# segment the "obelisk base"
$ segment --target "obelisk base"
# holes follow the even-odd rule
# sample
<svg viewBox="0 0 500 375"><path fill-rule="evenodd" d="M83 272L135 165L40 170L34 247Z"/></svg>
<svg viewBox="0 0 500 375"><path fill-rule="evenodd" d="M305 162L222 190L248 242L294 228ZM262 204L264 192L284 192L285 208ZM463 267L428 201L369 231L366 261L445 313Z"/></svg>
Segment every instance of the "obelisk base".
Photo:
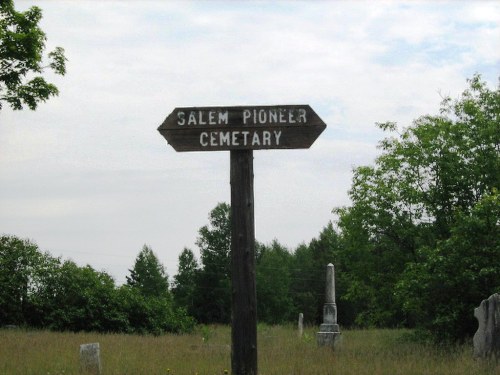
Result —
<svg viewBox="0 0 500 375"><path fill-rule="evenodd" d="M316 336L318 346L328 346L332 348L335 348L338 344L340 340L341 334L341 333L337 331L338 332L318 332Z"/></svg>

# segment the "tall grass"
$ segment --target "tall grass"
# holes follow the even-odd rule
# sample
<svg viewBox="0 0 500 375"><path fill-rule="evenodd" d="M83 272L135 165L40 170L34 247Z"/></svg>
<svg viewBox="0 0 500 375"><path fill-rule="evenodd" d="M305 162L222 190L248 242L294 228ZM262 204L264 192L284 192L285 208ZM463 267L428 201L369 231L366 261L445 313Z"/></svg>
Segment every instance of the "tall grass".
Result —
<svg viewBox="0 0 500 375"><path fill-rule="evenodd" d="M81 333L77 334L40 331L0 330L0 374L29 374L38 375L79 374L79 345L85 343L100 342L103 374L118 374L221 375L230 372L230 328L223 326L201 327L196 333L188 335L167 335L158 337L148 336ZM323 375L334 374L351 375L426 374L473 375L500 374L500 366L491 363L473 360L471 346L459 346L452 348L438 348L415 343L405 340L408 330L351 330L343 331L340 345L337 350L316 347L315 327L306 329L302 338L297 338L297 332L290 326L258 326L259 375Z"/></svg>

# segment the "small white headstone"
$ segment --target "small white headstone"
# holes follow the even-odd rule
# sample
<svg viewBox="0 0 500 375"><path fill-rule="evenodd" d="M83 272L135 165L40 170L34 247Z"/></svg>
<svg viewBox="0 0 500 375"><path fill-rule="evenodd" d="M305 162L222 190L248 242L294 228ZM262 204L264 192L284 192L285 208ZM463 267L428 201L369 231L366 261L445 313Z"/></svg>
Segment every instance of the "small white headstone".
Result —
<svg viewBox="0 0 500 375"><path fill-rule="evenodd" d="M88 344L84 344L80 345L80 361L81 369L84 373L89 374L93 374L100 375L102 370L101 366L100 355L100 348L99 343L92 343Z"/></svg>
<svg viewBox="0 0 500 375"><path fill-rule="evenodd" d="M298 325L298 336L301 337L302 337L303 333L303 313L301 313L299 314Z"/></svg>

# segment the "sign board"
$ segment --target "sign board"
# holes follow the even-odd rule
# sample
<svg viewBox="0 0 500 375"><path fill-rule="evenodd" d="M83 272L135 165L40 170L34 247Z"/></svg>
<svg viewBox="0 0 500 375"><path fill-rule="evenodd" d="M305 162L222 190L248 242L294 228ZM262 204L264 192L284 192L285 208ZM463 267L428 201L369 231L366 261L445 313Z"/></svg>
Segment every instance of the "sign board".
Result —
<svg viewBox="0 0 500 375"><path fill-rule="evenodd" d="M309 105L279 105L277 106L246 106L224 107L193 107L175 108L158 129L161 134L176 151L212 151L235 150L284 149L309 148L327 126Z"/></svg>
<svg viewBox="0 0 500 375"><path fill-rule="evenodd" d="M237 375L257 374L257 327L255 272L255 227L254 223L253 150L266 149L282 149L309 148L327 126L309 105L280 105L276 106L197 107L175 108L158 129L161 134L176 151L230 151L231 221L232 329L232 347L231 352L232 374Z"/></svg>

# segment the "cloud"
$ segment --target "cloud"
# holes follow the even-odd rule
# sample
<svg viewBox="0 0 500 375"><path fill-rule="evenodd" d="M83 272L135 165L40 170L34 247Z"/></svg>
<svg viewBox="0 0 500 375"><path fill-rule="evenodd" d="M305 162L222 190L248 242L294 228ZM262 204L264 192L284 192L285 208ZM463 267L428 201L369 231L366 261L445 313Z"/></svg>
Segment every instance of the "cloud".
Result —
<svg viewBox="0 0 500 375"><path fill-rule="evenodd" d="M109 270L121 282L145 242L153 247L171 274L175 273L177 258L185 245L194 249L198 229L208 221L208 213L219 201L229 201L229 153L175 153L155 130L175 107L188 106L281 104L309 104L329 126L310 150L264 151L255 152L256 236L263 243L276 238L291 248L314 237L332 219L331 208L349 203L348 192L353 166L372 163L377 152L376 145L383 135L373 123L393 120L406 127L419 115L437 113L442 94L456 97L465 87L465 79L477 71L495 88L499 69L500 6L493 2L366 2L362 1L308 2L152 2L36 1L43 10L48 49L63 45L69 60L67 76L48 76L60 88L60 96L42 104L36 112L14 112L6 107L0 114L0 226L6 232L35 239L43 249ZM35 3L21 0L16 6L26 8Z"/></svg>

